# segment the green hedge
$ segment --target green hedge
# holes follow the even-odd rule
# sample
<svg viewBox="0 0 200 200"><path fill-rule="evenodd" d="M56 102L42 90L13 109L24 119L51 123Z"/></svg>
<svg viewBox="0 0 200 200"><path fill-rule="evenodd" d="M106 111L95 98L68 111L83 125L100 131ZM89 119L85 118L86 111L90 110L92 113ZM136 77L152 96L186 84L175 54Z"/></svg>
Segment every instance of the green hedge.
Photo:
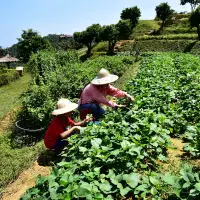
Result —
<svg viewBox="0 0 200 200"><path fill-rule="evenodd" d="M182 27L178 27L174 28L172 27L168 27L164 29L163 34L181 34L194 33L195 34L197 32L195 28L191 29L189 26L188 28Z"/></svg>
<svg viewBox="0 0 200 200"><path fill-rule="evenodd" d="M200 53L200 42L198 42L194 40L145 40L141 41L137 41L136 45L138 49L142 52L179 52L190 53L199 55Z"/></svg>
<svg viewBox="0 0 200 200"><path fill-rule="evenodd" d="M0 72L0 86L2 86L7 84L18 79L20 78L18 77L20 77L18 72L15 70L8 70L6 73L3 69L1 74Z"/></svg>
<svg viewBox="0 0 200 200"><path fill-rule="evenodd" d="M169 40L176 40L183 39L192 40L196 40L197 38L197 34L173 34L175 35L169 34L171 35L167 35L151 36L141 36L136 38L137 41L142 40L164 40L162 39Z"/></svg>

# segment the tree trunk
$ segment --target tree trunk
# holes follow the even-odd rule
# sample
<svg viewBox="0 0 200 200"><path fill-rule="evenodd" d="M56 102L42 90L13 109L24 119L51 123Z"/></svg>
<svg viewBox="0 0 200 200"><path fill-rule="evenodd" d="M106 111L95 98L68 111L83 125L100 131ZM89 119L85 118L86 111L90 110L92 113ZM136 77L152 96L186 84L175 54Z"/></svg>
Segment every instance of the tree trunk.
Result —
<svg viewBox="0 0 200 200"><path fill-rule="evenodd" d="M162 23L160 27L160 31L164 31L163 30L165 24L165 21L162 21Z"/></svg>
<svg viewBox="0 0 200 200"><path fill-rule="evenodd" d="M87 50L87 55L90 55L91 53L91 49L92 49L91 47L91 43L87 45L88 51Z"/></svg>
<svg viewBox="0 0 200 200"><path fill-rule="evenodd" d="M109 45L108 48L109 54L112 50L112 48L111 41L109 41Z"/></svg>
<svg viewBox="0 0 200 200"><path fill-rule="evenodd" d="M200 25L198 25L197 28L198 40L200 40Z"/></svg>

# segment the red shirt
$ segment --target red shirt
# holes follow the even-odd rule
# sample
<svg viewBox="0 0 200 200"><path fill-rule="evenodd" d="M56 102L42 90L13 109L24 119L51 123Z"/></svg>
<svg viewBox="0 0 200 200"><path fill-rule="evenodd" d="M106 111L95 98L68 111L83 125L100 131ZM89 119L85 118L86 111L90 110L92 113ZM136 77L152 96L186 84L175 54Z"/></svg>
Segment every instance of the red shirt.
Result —
<svg viewBox="0 0 200 200"><path fill-rule="evenodd" d="M47 148L52 149L55 147L57 140L61 138L60 136L61 134L62 133L67 130L66 128L67 126L71 126L75 124L74 120L73 122L68 116L68 119L64 123L57 115L52 121L49 126L44 137L44 143Z"/></svg>

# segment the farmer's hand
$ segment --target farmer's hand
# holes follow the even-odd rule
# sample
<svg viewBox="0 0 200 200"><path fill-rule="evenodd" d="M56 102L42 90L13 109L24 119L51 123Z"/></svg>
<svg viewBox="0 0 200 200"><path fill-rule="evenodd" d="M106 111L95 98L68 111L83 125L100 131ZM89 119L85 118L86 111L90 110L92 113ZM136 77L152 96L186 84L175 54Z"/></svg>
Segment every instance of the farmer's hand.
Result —
<svg viewBox="0 0 200 200"><path fill-rule="evenodd" d="M84 124L88 123L93 120L93 117L89 117L91 118L87 118L84 120Z"/></svg>
<svg viewBox="0 0 200 200"><path fill-rule="evenodd" d="M134 97L128 94L127 97L132 103L135 99L134 98Z"/></svg>
<svg viewBox="0 0 200 200"><path fill-rule="evenodd" d="M80 132L81 128L81 126L74 126L73 129L75 131Z"/></svg>
<svg viewBox="0 0 200 200"><path fill-rule="evenodd" d="M125 105L116 105L116 108L125 108L127 106Z"/></svg>

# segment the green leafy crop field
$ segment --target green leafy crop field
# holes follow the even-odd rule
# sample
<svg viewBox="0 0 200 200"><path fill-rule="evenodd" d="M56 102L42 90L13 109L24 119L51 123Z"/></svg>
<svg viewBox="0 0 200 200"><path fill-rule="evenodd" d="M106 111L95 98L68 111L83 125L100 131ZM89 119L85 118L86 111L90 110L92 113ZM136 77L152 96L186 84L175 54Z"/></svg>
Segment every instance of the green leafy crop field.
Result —
<svg viewBox="0 0 200 200"><path fill-rule="evenodd" d="M37 182L36 186L28 190L21 198L22 200L31 199L64 199L104 199L108 200L115 199L194 199L196 200L200 198L200 173L190 166L185 164L177 175L170 172L162 173L156 161L167 162L167 149L171 145L170 136L180 136L188 139L188 145L185 150L190 154L194 156L200 151L198 143L198 134L200 120L199 116L200 104L199 64L200 58L194 56L183 54L170 54L148 54L143 60L136 78L127 83L126 90L130 93L135 96L135 102L130 104L129 107L119 110L110 111L100 125L87 126L79 135L75 135L69 139L69 145L62 153L63 160L54 168L50 176L46 177L40 177ZM194 141L189 142L192 136Z"/></svg>

